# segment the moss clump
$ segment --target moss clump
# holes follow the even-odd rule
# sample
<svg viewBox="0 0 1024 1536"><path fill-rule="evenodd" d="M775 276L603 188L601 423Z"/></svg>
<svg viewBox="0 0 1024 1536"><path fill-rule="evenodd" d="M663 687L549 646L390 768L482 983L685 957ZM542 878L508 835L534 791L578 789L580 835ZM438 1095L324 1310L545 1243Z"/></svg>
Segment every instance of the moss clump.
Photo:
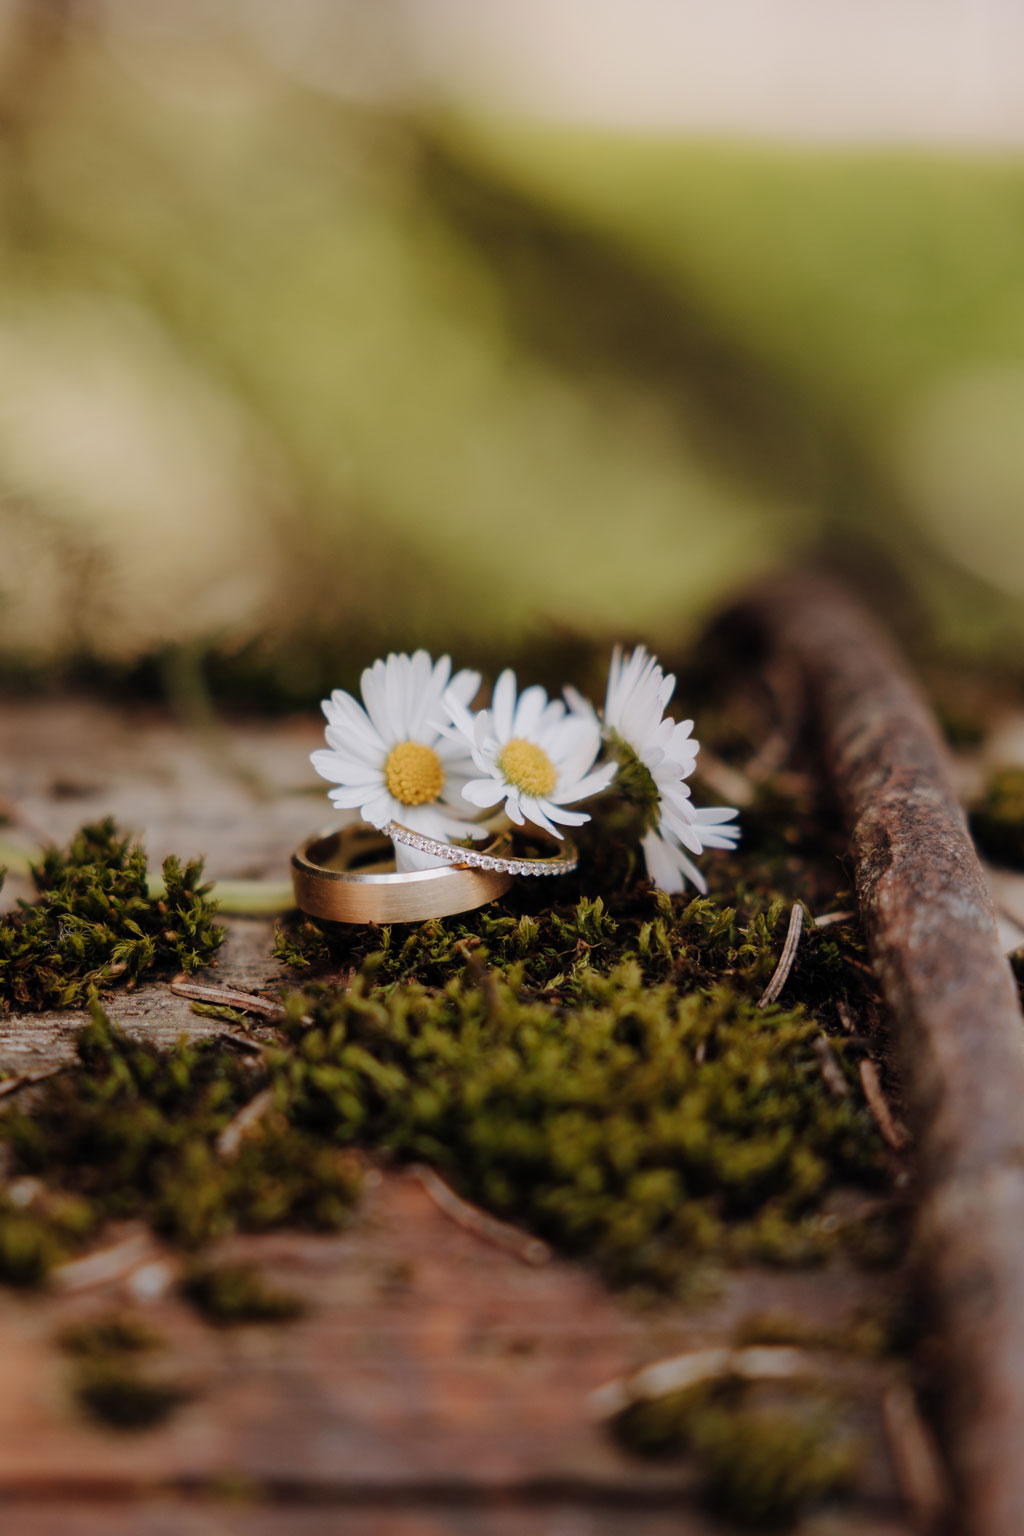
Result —
<svg viewBox="0 0 1024 1536"><path fill-rule="evenodd" d="M844 1225L827 1212L830 1193L839 1184L874 1185L885 1178L885 1158L854 1069L859 1045L832 1032L832 1049L851 1091L837 1099L823 1081L814 1042L845 1000L870 1019L870 980L856 923L805 929L783 999L801 1006L759 1009L756 1003L779 958L794 890L820 910L846 906L827 823L804 787L795 800L766 792L745 816L744 859L709 861L709 874L730 892L691 899L652 891L621 838L586 827L579 873L554 882L521 882L505 900L461 917L400 928L325 928L307 921L280 930L278 953L314 972L328 966L347 983L314 983L287 996L283 1039L255 1066L223 1042L183 1043L168 1053L127 1039L98 1010L79 1038L79 1067L39 1088L29 1111L16 1106L0 1122L14 1171L36 1174L84 1201L93 1218L142 1216L173 1241L194 1248L227 1233L290 1224L333 1229L345 1221L360 1187L358 1147L433 1163L471 1199L534 1230L564 1251L592 1258L611 1281L671 1289L692 1284L694 1266L706 1261L808 1264L837 1250L886 1256L863 1223ZM218 1136L254 1094L272 1085L273 1106L231 1157L218 1151Z"/></svg>
<svg viewBox="0 0 1024 1536"><path fill-rule="evenodd" d="M752 1313L744 1319L736 1334L736 1345L790 1345L809 1350L821 1350L878 1359L893 1350L908 1331L910 1320L895 1308L877 1307L857 1314L842 1328L824 1328L792 1314L777 1312Z"/></svg>
<svg viewBox="0 0 1024 1536"><path fill-rule="evenodd" d="M74 1196L50 1189L42 1189L27 1203L15 1202L11 1193L0 1199L0 1282L17 1287L31 1287L41 1284L54 1266L68 1258L97 1225L97 1216L88 1203Z"/></svg>
<svg viewBox="0 0 1024 1536"><path fill-rule="evenodd" d="M695 1427L702 1414L706 1413L728 1393L735 1394L733 1383L715 1381L702 1383L655 1398L643 1399L631 1404L611 1421L611 1430L616 1440L627 1450L637 1455L648 1457L671 1457L693 1449Z"/></svg>
<svg viewBox="0 0 1024 1536"><path fill-rule="evenodd" d="M680 991L713 985L726 975L738 989L757 997L776 967L788 917L786 905L775 893L740 884L733 902L717 897L673 898L636 879L611 902L581 894L553 903L528 887L463 918L435 920L408 927L343 927L306 922L279 929L275 955L298 969L370 970L377 984L405 983L441 989L461 971L470 957L500 973L516 967L517 985L524 995L570 1001L577 981L595 972L606 974L624 959L635 961L646 984L669 983ZM834 1016L835 1000L859 997L863 989L864 942L857 923L822 929L806 926L788 989L808 1006Z"/></svg>
<svg viewBox="0 0 1024 1536"><path fill-rule="evenodd" d="M192 1394L178 1384L154 1379L141 1373L134 1364L119 1358L105 1356L85 1361L75 1375L72 1388L74 1396L84 1412L108 1427L124 1431L141 1431L161 1423Z"/></svg>
<svg viewBox="0 0 1024 1536"><path fill-rule="evenodd" d="M77 1036L78 1069L47 1082L31 1112L13 1108L0 1122L0 1137L6 1142L15 1171L33 1174L80 1198L94 1225L104 1218L142 1216L173 1241L191 1247L238 1229L259 1230L282 1224L335 1228L344 1221L359 1191L360 1171L353 1159L334 1147L313 1142L278 1115L271 1115L230 1160L217 1154L217 1138L238 1111L266 1084L265 1074L241 1061L233 1050L216 1041L183 1042L169 1052L129 1038L96 1007L91 1022ZM52 1263L66 1234L45 1209L36 1220L41 1254ZM42 1258L32 1266L26 1253L20 1264L28 1277L42 1278L47 1267Z"/></svg>
<svg viewBox="0 0 1024 1536"><path fill-rule="evenodd" d="M860 1459L859 1449L849 1436L838 1430L832 1416L820 1408L752 1409L712 1410L695 1425L694 1446L707 1480L707 1496L713 1507L727 1517L747 1525L769 1527L791 1522L813 1505L840 1492L852 1482Z"/></svg>
<svg viewBox="0 0 1024 1536"><path fill-rule="evenodd" d="M32 1009L82 1007L95 992L115 986L134 986L142 977L165 968L190 971L211 960L223 939L223 930L214 924L215 905L207 898L200 860L181 865L173 856L163 862L163 895L151 896L144 851L120 836L110 818L79 831L66 851L48 850L33 871L40 899L0 919L0 1007Z"/></svg>
<svg viewBox="0 0 1024 1536"><path fill-rule="evenodd" d="M821 1200L834 1181L875 1181L883 1173L880 1146L869 1114L852 1099L834 1099L823 1083L812 1043L821 1026L802 1011L763 1010L726 985L681 995L673 980L650 984L636 953L603 974L579 955L574 942L555 997L530 995L523 960L494 973L475 952L460 974L438 990L412 984L377 986L388 952L369 957L350 987L315 988L286 999L293 1048L272 1061L279 1093L294 1124L340 1142L370 1144L440 1165L466 1195L512 1221L521 1221L567 1251L591 1254L612 1280L674 1285L696 1257L803 1262L824 1256L838 1239L819 1215ZM586 949L600 942L599 927L591 927Z"/></svg>
<svg viewBox="0 0 1024 1536"><path fill-rule="evenodd" d="M1000 863L1024 869L1024 768L1012 767L998 770L991 775L982 794L970 809L970 825L978 845L987 856Z"/></svg>
<svg viewBox="0 0 1024 1536"><path fill-rule="evenodd" d="M35 1214L2 1207L0 1211L0 1282L17 1287L33 1287L42 1283L52 1268L69 1254L68 1246L53 1223Z"/></svg>
<svg viewBox="0 0 1024 1536"><path fill-rule="evenodd" d="M812 1394L780 1405L754 1405L750 1388L733 1378L726 1378L634 1404L619 1414L610 1427L617 1440L633 1454L661 1457L692 1455L701 1471L707 1503L719 1513L746 1526L774 1528L789 1523L812 1506L841 1491L853 1481L861 1457L858 1445L840 1426L833 1405Z"/></svg>
<svg viewBox="0 0 1024 1536"><path fill-rule="evenodd" d="M65 1329L59 1336L58 1343L65 1352L78 1357L98 1358L110 1355L147 1353L161 1348L164 1342L162 1336L143 1319L127 1312L111 1312Z"/></svg>
<svg viewBox="0 0 1024 1536"><path fill-rule="evenodd" d="M325 969L331 962L331 949L324 927L310 919L301 917L291 922L275 924L274 958L296 970Z"/></svg>
<svg viewBox="0 0 1024 1536"><path fill-rule="evenodd" d="M137 1357L162 1349L165 1341L148 1323L128 1312L110 1312L65 1329L58 1337L59 1347L78 1361L71 1382L72 1393L81 1408L91 1417L111 1428L129 1431L146 1429L161 1422L192 1393L175 1382L141 1372Z"/></svg>
<svg viewBox="0 0 1024 1536"><path fill-rule="evenodd" d="M291 1321L305 1312L305 1302L294 1294L272 1287L250 1266L242 1264L226 1264L218 1266L203 1266L192 1271L182 1283L182 1293L208 1320L220 1326L232 1326L241 1324Z"/></svg>

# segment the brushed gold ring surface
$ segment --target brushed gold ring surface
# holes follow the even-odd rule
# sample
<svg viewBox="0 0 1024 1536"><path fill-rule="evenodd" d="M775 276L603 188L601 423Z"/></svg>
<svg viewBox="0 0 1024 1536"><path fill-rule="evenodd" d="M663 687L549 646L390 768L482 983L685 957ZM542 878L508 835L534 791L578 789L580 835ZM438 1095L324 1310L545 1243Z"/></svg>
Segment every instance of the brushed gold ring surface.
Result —
<svg viewBox="0 0 1024 1536"><path fill-rule="evenodd" d="M505 893L512 882L512 873L505 869L486 869L455 864L430 869L399 872L383 866L393 853L390 838L370 826L357 825L321 832L304 842L292 856L292 881L297 906L307 914L328 921L356 924L418 922L474 909ZM512 844L508 833L500 833L488 844L488 851L499 855ZM381 857L374 863L352 867L356 861L370 857L376 851Z"/></svg>

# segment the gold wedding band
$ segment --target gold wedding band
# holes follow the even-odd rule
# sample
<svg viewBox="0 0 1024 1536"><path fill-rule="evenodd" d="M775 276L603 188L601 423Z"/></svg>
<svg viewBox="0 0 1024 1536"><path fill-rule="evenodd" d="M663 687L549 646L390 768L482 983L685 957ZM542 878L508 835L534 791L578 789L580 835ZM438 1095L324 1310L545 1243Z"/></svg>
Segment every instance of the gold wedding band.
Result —
<svg viewBox="0 0 1024 1536"><path fill-rule="evenodd" d="M390 838L384 833L361 823L338 830L322 832L302 844L292 856L292 881L297 906L311 916L339 923L388 923L417 922L471 910L503 894L512 883L512 871L506 867L487 868L454 860L468 855L471 851L444 845L454 861L440 868L395 872ZM497 834L483 852L496 860L512 846L508 832ZM365 863L376 852L378 860Z"/></svg>

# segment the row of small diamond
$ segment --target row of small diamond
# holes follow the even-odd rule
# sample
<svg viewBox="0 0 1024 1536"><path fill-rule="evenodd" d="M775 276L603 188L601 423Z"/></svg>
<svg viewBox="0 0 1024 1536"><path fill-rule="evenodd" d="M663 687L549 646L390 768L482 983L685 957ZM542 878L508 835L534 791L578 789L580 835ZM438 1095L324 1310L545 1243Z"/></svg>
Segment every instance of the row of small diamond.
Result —
<svg viewBox="0 0 1024 1536"><path fill-rule="evenodd" d="M441 858L450 863L491 870L499 870L521 875L552 875L569 873L577 867L578 859L575 855L545 860L520 860L485 854L476 850L454 846L426 836L415 834L391 821L384 830L394 840Z"/></svg>

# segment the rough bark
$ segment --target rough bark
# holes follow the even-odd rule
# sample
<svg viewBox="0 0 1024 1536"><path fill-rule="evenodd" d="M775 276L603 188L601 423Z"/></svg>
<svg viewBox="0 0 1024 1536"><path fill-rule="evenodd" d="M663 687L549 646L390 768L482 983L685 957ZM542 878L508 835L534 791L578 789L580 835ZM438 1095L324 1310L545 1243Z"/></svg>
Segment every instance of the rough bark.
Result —
<svg viewBox="0 0 1024 1536"><path fill-rule="evenodd" d="M850 831L861 913L902 1058L909 1115L919 1148L920 1201L916 1221L917 1248L941 1340L951 1459L958 1484L962 1529L972 1536L1018 1536L1024 1516L1024 1043L1016 988L999 945L986 883L952 784L946 752L934 720L887 636L850 596L826 580L808 576L772 582L746 600L743 613L798 670Z"/></svg>

